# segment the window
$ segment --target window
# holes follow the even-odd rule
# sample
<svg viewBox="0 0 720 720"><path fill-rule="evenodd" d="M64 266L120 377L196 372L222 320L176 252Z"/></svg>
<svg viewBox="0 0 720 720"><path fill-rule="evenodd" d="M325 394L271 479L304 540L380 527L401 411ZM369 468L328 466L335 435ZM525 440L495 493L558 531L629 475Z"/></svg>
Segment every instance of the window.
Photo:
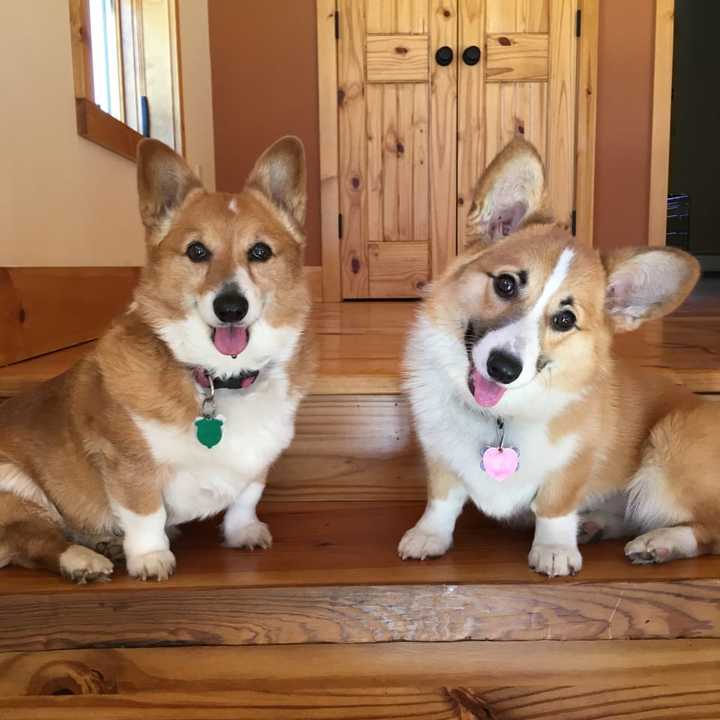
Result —
<svg viewBox="0 0 720 720"><path fill-rule="evenodd" d="M176 0L70 0L71 29L78 128L80 135L133 160L137 143L142 136L158 138L182 154L183 149L178 57Z"/></svg>

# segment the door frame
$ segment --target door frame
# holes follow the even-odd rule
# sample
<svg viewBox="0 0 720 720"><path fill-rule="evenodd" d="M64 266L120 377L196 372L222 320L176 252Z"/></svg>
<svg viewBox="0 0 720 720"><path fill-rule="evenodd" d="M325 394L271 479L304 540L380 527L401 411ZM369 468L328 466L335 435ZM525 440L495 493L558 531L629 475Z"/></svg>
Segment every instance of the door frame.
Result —
<svg viewBox="0 0 720 720"><path fill-rule="evenodd" d="M340 252L339 203L339 148L337 86L336 0L316 0L320 177L322 290L324 302L337 302L342 300ZM582 15L582 29L578 42L576 134L576 166L575 199L577 233L587 245L593 246L597 87L599 12L599 0L577 0L577 6ZM657 0L659 6L673 0Z"/></svg>
<svg viewBox="0 0 720 720"><path fill-rule="evenodd" d="M648 214L648 246L666 246L667 220L667 200L669 181L671 108L674 30L674 0L656 0L655 32L654 39L654 71L652 100L649 207Z"/></svg>

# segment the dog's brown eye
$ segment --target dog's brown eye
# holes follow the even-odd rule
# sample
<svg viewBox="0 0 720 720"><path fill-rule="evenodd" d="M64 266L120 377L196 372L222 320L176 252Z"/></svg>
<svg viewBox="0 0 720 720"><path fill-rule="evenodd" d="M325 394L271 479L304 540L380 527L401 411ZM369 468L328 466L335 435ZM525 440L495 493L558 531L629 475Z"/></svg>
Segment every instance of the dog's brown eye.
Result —
<svg viewBox="0 0 720 720"><path fill-rule="evenodd" d="M552 325L553 329L559 332L566 332L574 328L576 324L576 315L570 310L566 309L555 314L552 318Z"/></svg>
<svg viewBox="0 0 720 720"><path fill-rule="evenodd" d="M494 288L497 295L504 299L509 299L515 297L518 289L515 277L509 274L502 274L494 278Z"/></svg>
<svg viewBox="0 0 720 720"><path fill-rule="evenodd" d="M202 243L198 241L194 241L187 247L185 255L193 262L196 263L205 262L209 260L212 254L208 248Z"/></svg>
<svg viewBox="0 0 720 720"><path fill-rule="evenodd" d="M266 243L258 242L251 247L248 252L248 259L252 262L264 262L270 259L273 254L272 249Z"/></svg>

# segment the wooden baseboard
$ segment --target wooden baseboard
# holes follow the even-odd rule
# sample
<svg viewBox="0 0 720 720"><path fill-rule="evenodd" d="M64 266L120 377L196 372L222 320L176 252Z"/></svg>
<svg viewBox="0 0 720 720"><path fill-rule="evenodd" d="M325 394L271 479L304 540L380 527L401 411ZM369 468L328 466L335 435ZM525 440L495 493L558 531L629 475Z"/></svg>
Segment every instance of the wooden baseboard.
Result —
<svg viewBox="0 0 720 720"><path fill-rule="evenodd" d="M29 267L25 268L0 268L0 367L48 353L97 338L128 303L139 274L139 267L84 267L50 268Z"/></svg>

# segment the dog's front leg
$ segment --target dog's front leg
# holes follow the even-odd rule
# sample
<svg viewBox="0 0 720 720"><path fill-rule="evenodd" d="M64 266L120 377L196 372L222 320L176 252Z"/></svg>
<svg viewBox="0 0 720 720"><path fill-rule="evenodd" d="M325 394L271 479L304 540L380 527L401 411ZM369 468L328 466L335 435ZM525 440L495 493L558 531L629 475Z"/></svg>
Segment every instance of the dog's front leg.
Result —
<svg viewBox="0 0 720 720"><path fill-rule="evenodd" d="M264 490L266 477L264 473L261 478L250 483L240 494L226 512L223 522L223 528L224 544L228 547L253 549L258 548L266 549L272 545L272 537L267 525L259 520L256 514L256 508Z"/></svg>
<svg viewBox="0 0 720 720"><path fill-rule="evenodd" d="M550 576L564 576L577 574L582 567L582 557L577 544L578 524L577 509L583 500L586 478L588 477L590 458L589 453L582 453L563 469L543 484L532 505L532 509L535 514L535 535L528 559L530 568L540 573Z"/></svg>
<svg viewBox="0 0 720 720"><path fill-rule="evenodd" d="M130 475L122 473L129 481L120 483L117 476L109 489L112 501L113 512L120 529L124 532L123 547L128 572L131 576L146 580L151 579L164 580L174 573L176 561L172 552L166 530L167 515L162 496L160 482L145 481L141 483L137 481L138 474Z"/></svg>
<svg viewBox="0 0 720 720"><path fill-rule="evenodd" d="M455 524L468 498L468 493L461 479L441 461L428 459L428 499L425 512L415 526L407 531L401 540L398 549L398 553L402 559L423 559L444 555L452 544Z"/></svg>

